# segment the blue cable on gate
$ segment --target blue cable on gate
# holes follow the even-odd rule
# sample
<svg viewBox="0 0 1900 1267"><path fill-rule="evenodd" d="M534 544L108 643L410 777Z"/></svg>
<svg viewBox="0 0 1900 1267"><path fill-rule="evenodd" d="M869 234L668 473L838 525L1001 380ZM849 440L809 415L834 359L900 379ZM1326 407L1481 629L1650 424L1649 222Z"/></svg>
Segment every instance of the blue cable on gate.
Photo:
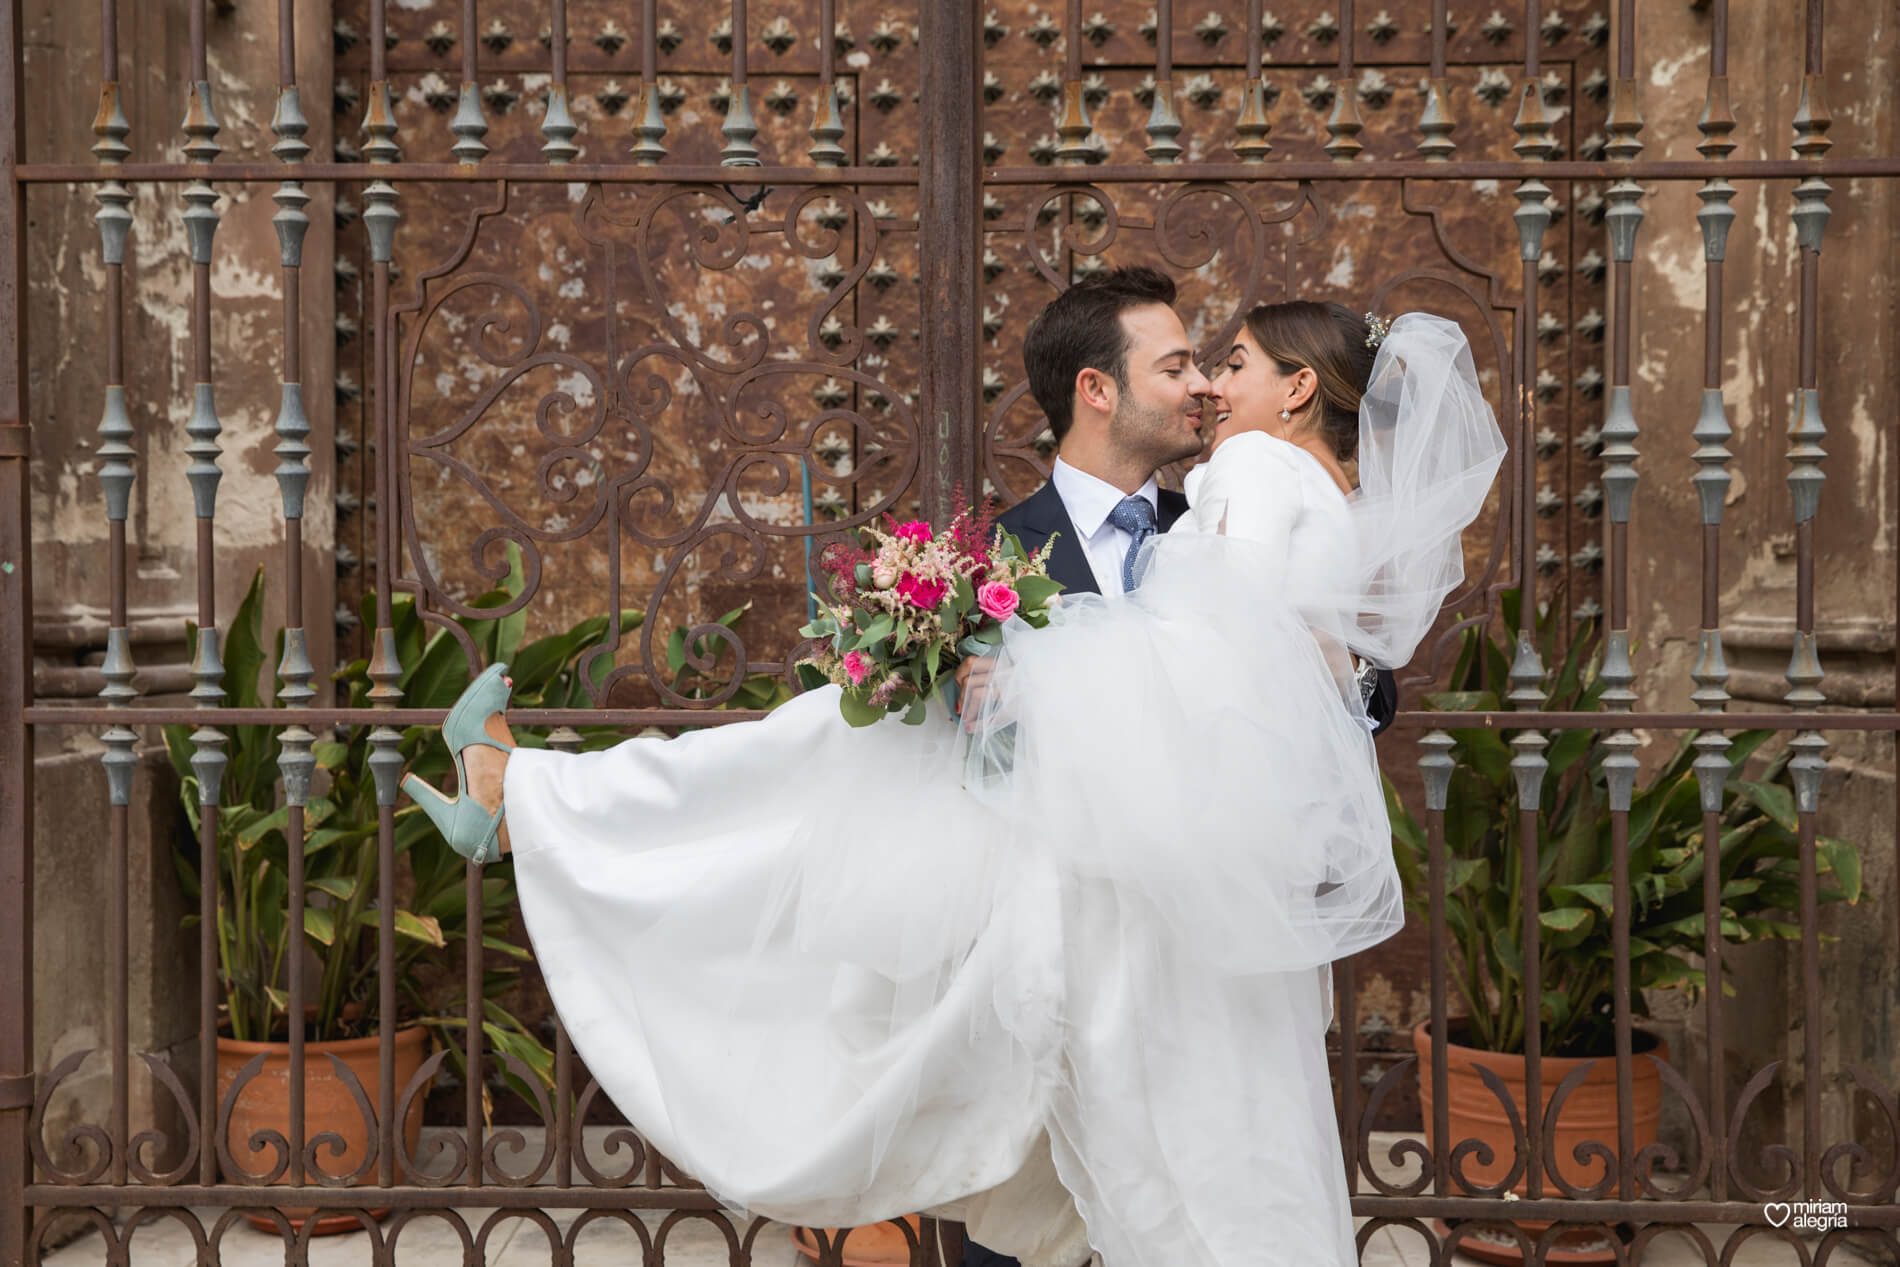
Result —
<svg viewBox="0 0 1900 1267"><path fill-rule="evenodd" d="M804 566L807 598L807 624L815 620L817 614L815 592L812 582L811 566L812 536L809 530L803 537ZM804 523L808 530L814 526L813 485L808 461L801 460L801 477Z"/></svg>

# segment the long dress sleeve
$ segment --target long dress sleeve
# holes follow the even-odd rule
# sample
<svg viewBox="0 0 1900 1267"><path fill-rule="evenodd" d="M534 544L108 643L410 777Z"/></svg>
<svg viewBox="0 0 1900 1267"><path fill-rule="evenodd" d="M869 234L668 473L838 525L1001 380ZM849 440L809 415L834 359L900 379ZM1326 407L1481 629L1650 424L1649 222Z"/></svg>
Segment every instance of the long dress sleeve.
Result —
<svg viewBox="0 0 1900 1267"><path fill-rule="evenodd" d="M1246 539L1286 552L1305 505L1303 479L1295 464L1299 458L1289 445L1258 432L1239 434L1225 441L1208 462L1190 474L1187 490L1190 501L1189 527L1192 532Z"/></svg>

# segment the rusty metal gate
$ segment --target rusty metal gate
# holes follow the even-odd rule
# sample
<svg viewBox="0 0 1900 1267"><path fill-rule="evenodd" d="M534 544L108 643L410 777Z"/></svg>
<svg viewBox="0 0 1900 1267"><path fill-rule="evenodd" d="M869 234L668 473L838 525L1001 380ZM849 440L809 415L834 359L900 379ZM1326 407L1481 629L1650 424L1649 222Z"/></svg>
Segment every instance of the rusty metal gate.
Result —
<svg viewBox="0 0 1900 1267"><path fill-rule="evenodd" d="M29 98L34 26L78 18L0 5L0 329L0 1142L0 1267L39 1261L77 1231L97 1236L107 1262L133 1263L162 1224L213 1263L247 1211L281 1235L286 1262L308 1262L319 1212L359 1224L378 1264L419 1258L417 1224L440 1219L464 1262L486 1262L498 1228L533 1225L555 1264L584 1260L604 1223L655 1265L684 1224L713 1229L733 1264L764 1261L763 1223L738 1220L623 1128L589 1151L605 1103L553 1020L545 1077L485 1026L482 873L461 876L460 1034L403 1081L397 1075L399 910L408 893L396 791L411 728L440 724L411 677L431 630L472 666L502 638L596 622L568 651L570 691L513 719L572 749L619 730L743 721L791 679L813 546L891 510L945 515L961 489L1023 497L1046 475L1052 444L1021 379L1026 320L1060 288L1107 265L1153 261L1179 277L1189 328L1212 359L1258 301L1333 294L1387 313L1426 306L1463 322L1513 452L1494 510L1468 538L1470 583L1408 675L1412 702L1458 678L1460 648L1497 629L1507 654L1474 670L1495 694L1407 710L1382 752L1417 827L1422 992L1430 1004L1418 1051L1369 1043L1359 963L1340 968L1338 1102L1364 1260L1440 1262L1473 1247L1551 1262L1593 1228L1609 1261L1727 1261L1763 1237L1798 1262L1844 1261L1847 1243L1900 1253L1900 1090L1882 1070L1823 1059L1826 1022L1822 892L1851 864L1821 832L1830 751L1900 727L1890 684L1851 701L1830 696L1817 613L1825 425L1879 368L1827 349L1820 315L1832 288L1821 250L1843 204L1886 205L1900 166L1867 65L1829 66L1823 0L1738 11L1792 104L1781 136L1729 102L1729 0L1354 4L1035 4L525 0L279 0L274 12L212 0L101 0L95 71ZM246 728L272 736L275 831L306 842L349 742L362 754L374 1090L338 1063L366 1142L350 1174L305 1118L305 1034L287 1024L287 1126L232 1148L232 1114L262 1055L222 1086L209 1052L221 1027L220 790ZM1544 999L1543 947L1583 926L1540 877L1539 834L1567 749L1599 743L1609 876L1589 917L1610 978L1614 1122L1561 1158L1556 1114L1587 1072L1547 1073L1533 1007L1521 1099L1484 1074L1507 1144L1454 1139L1447 1049L1456 975L1451 900L1473 875L1447 831L1472 733L1493 732L1523 865L1495 882L1529 999ZM1734 733L1746 725L1785 745L1787 868L1798 1060L1730 1068L1722 980L1730 892L1712 865L1693 890L1704 977L1691 1076L1639 1048L1632 911L1647 902L1650 743L1693 739L1680 768L1702 847L1723 837ZM68 984L107 997L104 1039L41 1068L34 1041L35 737L91 733L112 810L103 851L105 978ZM142 746L167 725L198 789L197 1052L189 1065L137 1047L130 1020L132 805ZM1724 349L1767 308L1723 290L1732 233L1744 229L1790 299L1790 427L1733 427ZM43 424L65 387L28 374L30 337L87 349L98 544L34 537L35 503L57 495ZM52 553L105 595L87 702L36 683L33 560ZM1694 414L1664 413L1632 331L1644 275L1701 291ZM1724 623L1724 569L1768 551L1787 563L1788 663L1771 688L1730 680L1735 649L1782 645ZM151 563L195 577L194 654L168 691L134 659L133 588ZM1683 657L1644 657L1656 607L1631 601L1644 513L1694 529L1648 551L1683 555L1698 598ZM65 195L96 206L88 291L30 330L33 240ZM171 264L182 270L169 321L189 359L169 402L139 401L128 285ZM281 646L235 656L236 559L269 563ZM1895 420L1858 404L1863 462L1887 455L1869 540L1892 561ZM37 112L97 89L90 159L40 143ZM276 486L275 524L220 533L219 492L234 477ZM59 1132L48 1108L87 1062L110 1071L102 1113ZM1655 1069L1688 1150L1638 1139L1637 1078ZM454 1057L463 1101L420 1153L406 1125ZM1892 819L1860 852L1886 884L1856 915L1895 929ZM1563 657L1598 627L1602 662L1590 708L1565 689ZM960 1231L928 1221L902 1228L914 1265L959 1259ZM1789 495L1725 534L1725 511L1783 462ZM271 1007L301 1017L324 986L292 952ZM1413 1086L1429 1103L1425 1139L1374 1147ZM1644 117L1643 98L1688 77L1701 113ZM281 880L284 910L303 913L317 882L294 847ZM268 214L275 257L241 259L225 238ZM180 132L126 112L171 84ZM1819 1240L1783 1223L1798 1203L1830 1203ZM1645 238L1688 226L1698 250L1656 259ZM839 1265L852 1240L819 1233L819 1262ZM532 1134L488 1097L512 1087ZM173 517L148 488L189 489ZM1650 52L1650 28L1695 39ZM176 1126L138 1126L161 1101Z"/></svg>

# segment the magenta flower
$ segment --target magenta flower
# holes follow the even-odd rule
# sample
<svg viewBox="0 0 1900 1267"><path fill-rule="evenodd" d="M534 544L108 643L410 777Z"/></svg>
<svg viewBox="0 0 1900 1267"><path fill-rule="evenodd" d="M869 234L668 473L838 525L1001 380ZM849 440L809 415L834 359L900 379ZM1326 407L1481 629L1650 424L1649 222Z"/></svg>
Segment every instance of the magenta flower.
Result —
<svg viewBox="0 0 1900 1267"><path fill-rule="evenodd" d="M929 523L923 520L913 520L900 525L894 531L893 535L899 539L919 545L928 545L933 539L933 531Z"/></svg>
<svg viewBox="0 0 1900 1267"><path fill-rule="evenodd" d="M859 686L869 675L873 666L871 659L860 651L854 650L845 654L843 658L843 667L852 685Z"/></svg>
<svg viewBox="0 0 1900 1267"><path fill-rule="evenodd" d="M977 591L978 606L985 615L999 621L1006 620L1016 612L1020 604L1020 595L1008 584L1001 582L989 582L980 586Z"/></svg>
<svg viewBox="0 0 1900 1267"><path fill-rule="evenodd" d="M897 589L900 596L918 608L932 611L940 605L947 590L946 582L939 580L923 580L913 574L907 573L898 580Z"/></svg>

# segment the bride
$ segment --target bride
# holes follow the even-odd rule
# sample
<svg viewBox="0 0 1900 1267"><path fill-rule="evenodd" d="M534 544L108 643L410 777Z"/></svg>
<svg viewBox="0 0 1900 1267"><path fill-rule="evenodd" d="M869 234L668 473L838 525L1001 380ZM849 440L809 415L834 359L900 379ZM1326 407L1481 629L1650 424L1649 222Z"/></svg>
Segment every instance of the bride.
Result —
<svg viewBox="0 0 1900 1267"><path fill-rule="evenodd" d="M1339 1266L1357 1261L1325 1049L1330 963L1395 933L1403 916L1376 760L1350 657L1392 667L1406 662L1462 574L1460 533L1481 509L1504 448L1458 327L1422 313L1369 324L1336 305L1284 304L1252 311L1215 377L1212 457L1189 473L1184 521L1141 546L1127 595L1067 595L1047 630L1015 623L966 716L854 729L842 722L834 687L807 692L761 720L579 755L509 747L504 665L478 677L443 726L467 793L452 801L413 778L405 783L458 849L479 863L512 848L522 909L555 1005L587 1066L642 1136L729 1205L798 1225L859 1225L919 1210L967 1220L972 1238L1035 1267L1075 1267L1096 1251L1109 1267Z"/></svg>

